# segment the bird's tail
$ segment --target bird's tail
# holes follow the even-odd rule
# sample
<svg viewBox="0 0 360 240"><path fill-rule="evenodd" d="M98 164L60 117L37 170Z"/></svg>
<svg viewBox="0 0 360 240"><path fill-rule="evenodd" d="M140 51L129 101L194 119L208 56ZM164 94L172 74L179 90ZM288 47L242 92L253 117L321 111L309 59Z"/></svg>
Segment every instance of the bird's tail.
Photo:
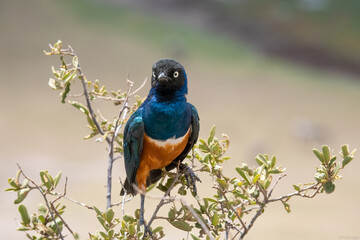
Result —
<svg viewBox="0 0 360 240"><path fill-rule="evenodd" d="M130 194L134 196L138 193L137 192L136 190L131 183L130 184L127 178L126 178L125 182L122 189L121 188L120 196L123 196L126 192L126 194Z"/></svg>

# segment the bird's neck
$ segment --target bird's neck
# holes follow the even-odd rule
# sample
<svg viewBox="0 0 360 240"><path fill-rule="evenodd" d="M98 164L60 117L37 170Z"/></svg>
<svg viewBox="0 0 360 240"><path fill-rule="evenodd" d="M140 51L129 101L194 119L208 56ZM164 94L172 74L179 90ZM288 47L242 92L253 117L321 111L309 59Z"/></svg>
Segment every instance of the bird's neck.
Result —
<svg viewBox="0 0 360 240"><path fill-rule="evenodd" d="M186 97L187 91L182 90L182 89L175 91L165 91L157 89L153 89L154 97L158 100L156 101L163 102L182 101L186 101Z"/></svg>

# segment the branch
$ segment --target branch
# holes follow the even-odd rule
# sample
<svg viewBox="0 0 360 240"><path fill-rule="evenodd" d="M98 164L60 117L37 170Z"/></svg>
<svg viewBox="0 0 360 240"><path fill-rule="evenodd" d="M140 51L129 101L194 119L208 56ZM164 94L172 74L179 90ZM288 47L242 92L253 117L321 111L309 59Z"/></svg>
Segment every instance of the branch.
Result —
<svg viewBox="0 0 360 240"><path fill-rule="evenodd" d="M59 233L61 239L64 240L64 238L57 223L52 211L51 210L50 206L45 193L43 192L42 188L37 185L34 181L26 176L19 164L17 164L18 167L21 173L28 181L32 183L41 194L44 199L44 200L49 211L51 217L55 225L57 230Z"/></svg>
<svg viewBox="0 0 360 240"><path fill-rule="evenodd" d="M86 84L87 82L85 75L83 73L79 62L78 65L79 66L73 66L75 67L79 73L79 79L81 80L83 88L85 99L86 99L87 107L89 110L89 111L91 118L95 125L98 131L103 135L105 134L101 127L100 126L96 118L91 104L89 95ZM68 47L69 49L67 54L73 56L73 57L77 57L76 53L75 52L70 45ZM107 135L106 138L105 138L108 144L110 144L110 139Z"/></svg>
<svg viewBox="0 0 360 240"><path fill-rule="evenodd" d="M277 198L269 199L268 203L269 202L281 201L281 200L289 198L293 196L299 196L307 198L312 198L316 196L319 192L322 186L322 184L321 183L317 183L312 185L311 185L308 187L304 188L299 191L288 194ZM312 190L310 189L317 190L311 195L306 195L306 193L308 190ZM304 192L305 192L304 194L300 194Z"/></svg>
<svg viewBox="0 0 360 240"><path fill-rule="evenodd" d="M128 108L127 103L129 99L131 89L132 89L133 84L134 83L129 80L127 80L128 84L128 89L127 94L117 118L114 129L114 133L109 143L109 157L107 175L107 193L106 197L107 201L107 209L111 207L111 199L112 179L112 170L114 159L114 141L116 138L118 134L119 129L122 127L122 124L119 125L120 119L123 121L125 118L127 114ZM121 118L122 115L122 120Z"/></svg>
<svg viewBox="0 0 360 240"><path fill-rule="evenodd" d="M145 195L146 198L151 199L160 199L160 201L151 218L149 222L148 221L148 225L149 227L152 223L155 218L156 220L156 215L160 209L163 205L169 202L179 201L189 210L193 217L195 217L197 221L201 226L211 240L215 240L215 239L211 234L209 229L207 226L198 215L191 206L187 203L183 197L173 196L169 196L170 192L174 186L180 175L179 169L179 165L178 164L176 175L172 183L165 193L163 197L147 195L135 185L134 186L134 187L140 194Z"/></svg>

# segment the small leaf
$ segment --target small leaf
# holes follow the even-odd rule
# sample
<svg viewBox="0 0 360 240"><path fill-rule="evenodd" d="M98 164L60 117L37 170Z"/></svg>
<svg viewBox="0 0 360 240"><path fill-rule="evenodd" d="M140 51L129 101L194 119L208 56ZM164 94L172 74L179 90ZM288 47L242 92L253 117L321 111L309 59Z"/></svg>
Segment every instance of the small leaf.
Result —
<svg viewBox="0 0 360 240"><path fill-rule="evenodd" d="M40 171L40 175L42 182L47 189L50 189L52 187L53 183L54 183L52 177L46 172L48 171Z"/></svg>
<svg viewBox="0 0 360 240"><path fill-rule="evenodd" d="M107 210L105 214L105 218L108 223L111 223L112 219L113 221L114 214L114 210L113 212L112 208L111 208L107 209Z"/></svg>
<svg viewBox="0 0 360 240"><path fill-rule="evenodd" d="M300 191L301 187L301 184L297 185L294 184L293 186L296 191Z"/></svg>
<svg viewBox="0 0 360 240"><path fill-rule="evenodd" d="M136 231L134 224L130 224L129 227L129 234L131 235L135 235Z"/></svg>
<svg viewBox="0 0 360 240"><path fill-rule="evenodd" d="M324 157L323 153L322 153L318 150L314 148L312 150L318 159L323 163L324 161Z"/></svg>
<svg viewBox="0 0 360 240"><path fill-rule="evenodd" d="M24 225L28 225L30 222L30 218L28 214L27 208L23 205L21 204L18 209L21 215L22 220L24 224Z"/></svg>
<svg viewBox="0 0 360 240"><path fill-rule="evenodd" d="M272 156L270 164L270 168L271 168L275 167L276 161L276 156Z"/></svg>
<svg viewBox="0 0 360 240"><path fill-rule="evenodd" d="M191 232L192 227L186 222L185 221L181 221L177 220L178 221L170 222L174 227L175 227L181 230L189 232L190 230Z"/></svg>
<svg viewBox="0 0 360 240"><path fill-rule="evenodd" d="M124 215L123 218L124 221L126 222L130 222L131 223L135 221L135 220L132 216L128 215Z"/></svg>
<svg viewBox="0 0 360 240"><path fill-rule="evenodd" d="M102 212L95 206L93 206L93 208L95 211L97 215L102 216Z"/></svg>
<svg viewBox="0 0 360 240"><path fill-rule="evenodd" d="M70 92L70 87L71 85L68 81L65 86L65 90L61 93L61 103L65 103L66 98L69 92Z"/></svg>
<svg viewBox="0 0 360 240"><path fill-rule="evenodd" d="M157 184L155 183L153 184L151 184L148 188L147 186L146 192L152 191L151 190L155 187L156 187Z"/></svg>
<svg viewBox="0 0 360 240"><path fill-rule="evenodd" d="M87 107L80 103L75 101L68 101L69 103L79 110L87 115L89 115L89 111Z"/></svg>
<svg viewBox="0 0 360 240"><path fill-rule="evenodd" d="M196 236L192 234L191 235L192 239L195 240L202 240Z"/></svg>
<svg viewBox="0 0 360 240"><path fill-rule="evenodd" d="M210 131L210 135L207 142L209 145L213 140L215 135L215 131L216 131L215 125L213 125Z"/></svg>
<svg viewBox="0 0 360 240"><path fill-rule="evenodd" d="M78 58L77 56L74 56L72 60L73 67L76 68L77 68L79 63Z"/></svg>
<svg viewBox="0 0 360 240"><path fill-rule="evenodd" d="M214 210L214 215L212 217L212 223L214 226L218 225L219 221L219 216L217 212L215 211Z"/></svg>
<svg viewBox="0 0 360 240"><path fill-rule="evenodd" d="M30 188L24 188L17 192L18 193L18 197L14 202L14 204L18 204L22 202L26 197L30 191Z"/></svg>
<svg viewBox="0 0 360 240"><path fill-rule="evenodd" d="M346 144L341 147L342 151L343 158L344 157L349 155L349 146L350 145Z"/></svg>
<svg viewBox="0 0 360 240"><path fill-rule="evenodd" d="M330 181L329 181L324 184L324 188L325 192L329 194L333 192L335 189L335 185Z"/></svg>
<svg viewBox="0 0 360 240"><path fill-rule="evenodd" d="M342 160L342 165L343 169L348 163L350 163L353 159L354 158L348 155L346 157L345 155L343 162Z"/></svg>
<svg viewBox="0 0 360 240"><path fill-rule="evenodd" d="M282 202L286 211L289 213L291 212L290 205L287 203L283 201Z"/></svg>
<svg viewBox="0 0 360 240"><path fill-rule="evenodd" d="M169 211L168 214L169 221L171 221L171 222L175 220L176 211L177 210L172 207Z"/></svg>
<svg viewBox="0 0 360 240"><path fill-rule="evenodd" d="M328 163L330 160L331 156L330 152L330 148L326 145L323 145L322 148L323 153L325 162Z"/></svg>
<svg viewBox="0 0 360 240"><path fill-rule="evenodd" d="M62 173L60 170L59 173L55 176L54 181L54 186L55 188L58 184L61 178L62 174Z"/></svg>
<svg viewBox="0 0 360 240"><path fill-rule="evenodd" d="M153 232L151 233L156 234L158 232L163 230L163 227L161 226L159 226L157 227L151 231Z"/></svg>
<svg viewBox="0 0 360 240"><path fill-rule="evenodd" d="M16 189L19 189L20 185L19 187L19 182L15 180L17 179L14 178L9 178L8 181L9 184Z"/></svg>
<svg viewBox="0 0 360 240"><path fill-rule="evenodd" d="M243 171L242 168L238 167L236 167L236 170L245 181L250 185L251 181L250 181L248 176L247 176L246 172Z"/></svg>

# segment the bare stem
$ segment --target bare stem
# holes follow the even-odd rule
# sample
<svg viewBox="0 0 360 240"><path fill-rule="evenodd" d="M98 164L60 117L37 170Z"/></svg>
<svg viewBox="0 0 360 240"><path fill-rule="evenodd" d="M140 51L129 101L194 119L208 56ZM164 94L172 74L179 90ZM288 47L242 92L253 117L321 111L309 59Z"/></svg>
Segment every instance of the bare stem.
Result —
<svg viewBox="0 0 360 240"><path fill-rule="evenodd" d="M117 118L114 129L114 133L109 143L109 157L107 175L107 193L106 197L107 205L107 209L111 207L111 200L112 180L112 171L114 159L114 142L118 134L119 129L122 127L122 124L119 125L120 120L122 115L123 117L122 121L125 117L127 113L128 108L127 104L133 84L134 83L128 80L127 79L128 85L129 83L127 94Z"/></svg>
<svg viewBox="0 0 360 240"><path fill-rule="evenodd" d="M91 118L95 125L98 131L101 135L104 135L105 134L101 127L96 118L91 104L89 95L86 84L87 84L87 81L85 76L82 71L80 64L81 63L78 63L77 70L79 73L79 78L81 81L86 102ZM75 52L70 45L69 47L69 51L68 55L74 56L78 57L77 56ZM106 138L105 138L108 144L110 144L110 139L107 135Z"/></svg>

